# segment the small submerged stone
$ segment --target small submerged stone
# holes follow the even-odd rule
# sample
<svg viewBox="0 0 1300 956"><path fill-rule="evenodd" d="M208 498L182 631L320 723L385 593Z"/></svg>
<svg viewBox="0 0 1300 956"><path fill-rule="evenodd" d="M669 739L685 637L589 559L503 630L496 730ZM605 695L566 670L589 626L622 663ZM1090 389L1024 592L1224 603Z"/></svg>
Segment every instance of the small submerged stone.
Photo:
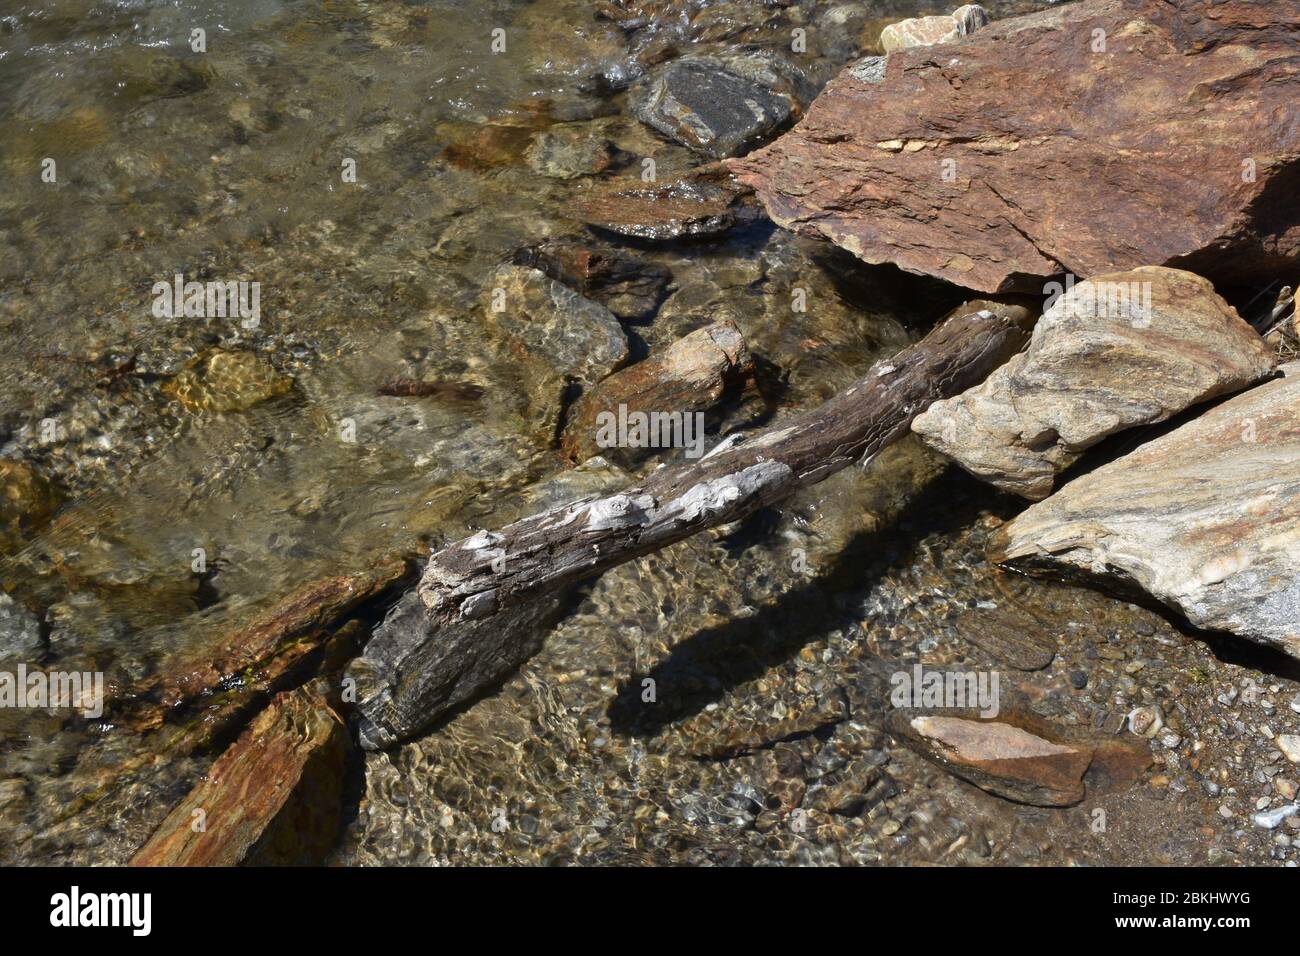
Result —
<svg viewBox="0 0 1300 956"><path fill-rule="evenodd" d="M236 352L214 349L201 356L164 385L163 390L192 412L242 412L270 399L288 394L293 388L293 379L278 372L256 353L244 351Z"/></svg>
<svg viewBox="0 0 1300 956"><path fill-rule="evenodd" d="M618 166L625 156L608 140L580 127L557 127L537 134L525 154L529 166L534 172L550 178L569 179L600 174Z"/></svg>
<svg viewBox="0 0 1300 956"><path fill-rule="evenodd" d="M667 294L672 273L665 265L643 260L623 250L593 242L556 239L521 248L515 255L516 264L536 268L587 297L604 305L622 320L645 319L653 315Z"/></svg>
<svg viewBox="0 0 1300 956"><path fill-rule="evenodd" d="M706 177L695 175L671 183L593 194L577 203L576 216L589 225L633 238L660 240L714 237L729 230L737 221L736 199L745 191L725 177Z"/></svg>
<svg viewBox="0 0 1300 956"><path fill-rule="evenodd" d="M0 551L9 551L15 548L46 523L58 505L59 497L52 484L34 467L24 462L11 459L0 459Z"/></svg>
<svg viewBox="0 0 1300 956"><path fill-rule="evenodd" d="M36 617L12 599L8 594L0 593L0 661L15 659L34 661L43 648L39 622Z"/></svg>

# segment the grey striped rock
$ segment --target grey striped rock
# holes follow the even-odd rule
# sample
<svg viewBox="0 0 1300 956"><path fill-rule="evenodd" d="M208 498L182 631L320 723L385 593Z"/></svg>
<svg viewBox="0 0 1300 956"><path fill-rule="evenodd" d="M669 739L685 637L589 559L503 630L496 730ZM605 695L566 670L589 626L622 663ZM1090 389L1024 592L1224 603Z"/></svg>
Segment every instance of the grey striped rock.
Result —
<svg viewBox="0 0 1300 956"><path fill-rule="evenodd" d="M1300 404L1300 363L1283 366L1284 376L1236 396L1123 457L1077 479L1000 528L990 542L990 558L1022 570L1081 578L1113 588L1143 591L1184 614L1197 627L1233 633L1300 658L1300 423L1294 411Z"/></svg>
<svg viewBox="0 0 1300 956"><path fill-rule="evenodd" d="M922 441L995 486L1037 501L1053 490L1056 475L1079 459L1087 448L1124 429L1163 421L1195 404L1242 389L1269 375L1274 366L1273 354L1256 332L1218 295L1208 281L1191 273L1162 267L1145 267L1081 282L1059 297L1039 320L1027 349L976 387L952 399L937 402L914 420L912 428Z"/></svg>

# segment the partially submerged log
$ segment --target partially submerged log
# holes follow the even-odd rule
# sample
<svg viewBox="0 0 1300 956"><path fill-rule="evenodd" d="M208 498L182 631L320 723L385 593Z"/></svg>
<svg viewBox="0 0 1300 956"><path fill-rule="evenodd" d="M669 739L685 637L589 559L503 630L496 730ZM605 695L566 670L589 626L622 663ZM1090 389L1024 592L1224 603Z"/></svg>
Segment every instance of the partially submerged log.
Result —
<svg viewBox="0 0 1300 956"><path fill-rule="evenodd" d="M336 838L343 816L343 781L351 742L342 721L319 694L306 687L278 695L231 748L218 757L207 775L169 815L131 861L132 866L318 865Z"/></svg>
<svg viewBox="0 0 1300 956"><path fill-rule="evenodd" d="M360 741L368 750L386 747L418 734L451 708L502 679L539 648L543 630L557 615L567 587L615 566L771 504L858 461L865 461L908 432L912 419L937 399L955 395L978 383L1026 342L1030 313L1022 307L979 302L958 309L919 342L875 366L860 381L823 404L739 443L725 442L697 461L657 470L639 484L614 495L582 499L520 520L495 532L484 530L432 554L416 588L402 598L347 674L356 680Z"/></svg>

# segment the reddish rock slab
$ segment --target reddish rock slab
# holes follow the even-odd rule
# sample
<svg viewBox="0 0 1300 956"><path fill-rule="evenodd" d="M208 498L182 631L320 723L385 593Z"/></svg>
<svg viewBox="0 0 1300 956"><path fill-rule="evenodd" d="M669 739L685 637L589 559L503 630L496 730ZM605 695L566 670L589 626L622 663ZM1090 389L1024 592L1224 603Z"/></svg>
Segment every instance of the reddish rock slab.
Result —
<svg viewBox="0 0 1300 956"><path fill-rule="evenodd" d="M320 862L335 840L342 820L342 787L351 740L342 721L317 693L305 687L278 695L227 751L214 762L207 777L176 807L131 861L132 866L306 865Z"/></svg>
<svg viewBox="0 0 1300 956"><path fill-rule="evenodd" d="M1047 807L1072 806L1085 798L1121 792L1135 784L1153 761L1144 741L1100 737L1041 718L1028 709L1026 695L1012 687L1002 698L1003 709L995 716L986 718L973 708L897 708L888 716L887 727L903 744L938 766L988 792L1016 802Z"/></svg>
<svg viewBox="0 0 1300 956"><path fill-rule="evenodd" d="M1300 10L1294 0L1083 0L993 24L957 42L907 49L848 67L821 93L800 125L764 149L725 163L742 182L753 186L775 222L802 235L825 237L870 263L888 263L984 292L1041 288L1043 278L1066 271L1085 276L1148 265L1174 265L1229 283L1289 273L1300 260Z"/></svg>
<svg viewBox="0 0 1300 956"><path fill-rule="evenodd" d="M725 232L736 224L739 210L737 200L749 191L716 166L710 165L676 181L630 188L593 190L575 204L575 217L590 226L627 237L652 240L674 240L686 238L712 238Z"/></svg>
<svg viewBox="0 0 1300 956"><path fill-rule="evenodd" d="M156 675L128 693L138 701L127 721L141 730L161 724L166 712L220 687L234 677L252 670L261 678L279 676L321 644L329 628L357 606L400 581L408 569L404 560L393 558L359 572L334 576L308 583L244 625L236 627L175 656Z"/></svg>
<svg viewBox="0 0 1300 956"><path fill-rule="evenodd" d="M620 464L652 453L650 449L625 451L600 444L602 415L617 417L621 406L626 414L688 415L712 406L721 398L728 384L744 377L753 367L743 335L734 323L726 319L693 332L671 344L667 349L615 374L597 384L576 403L563 439L563 449L573 461L582 461L599 454Z"/></svg>

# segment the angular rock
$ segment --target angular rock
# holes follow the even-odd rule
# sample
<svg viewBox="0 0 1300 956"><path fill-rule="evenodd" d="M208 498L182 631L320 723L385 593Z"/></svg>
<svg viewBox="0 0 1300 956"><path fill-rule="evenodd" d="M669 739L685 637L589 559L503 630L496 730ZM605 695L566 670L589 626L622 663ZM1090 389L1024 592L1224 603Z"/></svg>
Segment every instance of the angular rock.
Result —
<svg viewBox="0 0 1300 956"><path fill-rule="evenodd" d="M1082 800L1085 792L1084 776L1093 758L1093 748L1082 744L1059 742L1010 722L905 709L891 713L889 726L909 747L950 772L991 793L1021 803L1042 806L1070 806Z"/></svg>
<svg viewBox="0 0 1300 956"><path fill-rule="evenodd" d="M543 440L555 440L565 395L571 385L591 386L621 366L628 358L628 343L619 321L607 308L588 299L536 269L511 265L499 267L483 296L484 315L519 374L519 389L526 394L529 411Z"/></svg>
<svg viewBox="0 0 1300 956"><path fill-rule="evenodd" d="M503 334L526 360L551 369L585 385L594 384L625 362L628 354L627 339L616 317L606 308L587 299L538 270L517 266L502 266L495 274L485 297L485 313L489 323Z"/></svg>
<svg viewBox="0 0 1300 956"><path fill-rule="evenodd" d="M1051 493L1056 475L1078 460L1086 449L1122 429L1163 421L1197 403L1237 391L1264 378L1274 369L1274 355L1257 333L1198 275L1161 267L1148 267L1098 277L1071 287L1046 310L1036 326L1029 347L969 392L933 405L911 425L924 443L953 459L967 471L1003 489L1037 501Z"/></svg>
<svg viewBox="0 0 1300 956"><path fill-rule="evenodd" d="M342 790L351 740L342 721L316 692L302 688L278 695L227 751L214 762L206 778L176 807L130 862L134 866L319 865L336 838L342 821Z"/></svg>
<svg viewBox="0 0 1300 956"><path fill-rule="evenodd" d="M950 15L927 16L903 20L885 27L880 34L879 44L886 54L905 48L947 43L968 35L989 23L988 13L977 4L968 4L957 9Z"/></svg>
<svg viewBox="0 0 1300 956"><path fill-rule="evenodd" d="M658 68L648 79L644 88L633 100L632 111L637 118L671 139L715 159L737 155L755 147L789 121L798 106L791 98L774 93L771 86L736 72L720 59L712 56L694 56L676 60Z"/></svg>
<svg viewBox="0 0 1300 956"><path fill-rule="evenodd" d="M799 126L764 149L726 163L742 181L754 187L775 222L800 234L827 238L870 263L889 262L984 292L1041 287L1044 278L1066 272L1087 276L1149 264L1173 264L1225 282L1261 279L1292 271L1300 259L1300 141L1294 134L1290 104L1300 99L1300 67L1294 55L1300 10L1291 0L1232 0L1175 4L1159 0L1083 0L985 26L942 57L925 47L895 51L877 71L854 64L828 85ZM1095 31L1105 31L1105 53L1092 52Z"/></svg>
<svg viewBox="0 0 1300 956"><path fill-rule="evenodd" d="M752 364L743 335L733 322L726 320L692 332L660 353L612 375L583 395L573 408L563 440L563 449L572 460L583 460L598 454L626 466L653 453L653 449L603 447L599 440L602 413L619 417L621 405L628 415L636 413L689 414L711 407L721 398L727 386L751 372Z"/></svg>
<svg viewBox="0 0 1300 956"><path fill-rule="evenodd" d="M1119 589L1143 591L1182 612L1196 627L1226 631L1300 657L1300 428L1294 412L1300 401L1300 364L1283 365L1284 376L1237 395L1169 433L1077 479L998 529L989 545L991 559L1019 569L1080 578Z"/></svg>
<svg viewBox="0 0 1300 956"><path fill-rule="evenodd" d="M287 394L293 388L293 379L278 372L256 353L243 351L234 352L215 348L196 360L163 385L163 390L191 411L232 412L244 411L264 401Z"/></svg>
<svg viewBox="0 0 1300 956"><path fill-rule="evenodd" d="M705 238L721 235L737 223L736 200L746 191L727 176L702 176L698 174L665 184L610 191L594 192L576 203L575 216L589 225L621 235L640 239L671 240L686 238Z"/></svg>
<svg viewBox="0 0 1300 956"><path fill-rule="evenodd" d="M564 127L540 132L534 138L525 155L531 169L539 174L550 178L569 179L599 174L616 166L621 155L609 140L594 135L581 127Z"/></svg>
<svg viewBox="0 0 1300 956"><path fill-rule="evenodd" d="M537 268L585 296L604 305L620 319L645 319L652 315L666 296L672 275L666 266L641 260L621 250L602 248L598 245L557 240L522 249L515 255L516 264Z"/></svg>

